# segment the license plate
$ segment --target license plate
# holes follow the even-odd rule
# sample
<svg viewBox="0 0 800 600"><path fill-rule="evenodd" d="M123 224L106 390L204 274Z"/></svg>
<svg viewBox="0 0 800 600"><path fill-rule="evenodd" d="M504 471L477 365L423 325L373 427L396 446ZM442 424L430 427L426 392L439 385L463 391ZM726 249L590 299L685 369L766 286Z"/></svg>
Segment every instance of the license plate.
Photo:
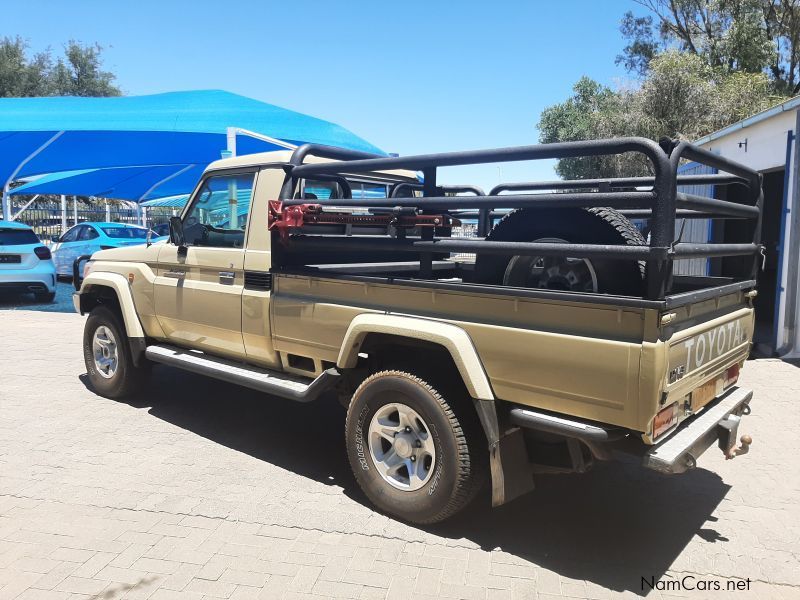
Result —
<svg viewBox="0 0 800 600"><path fill-rule="evenodd" d="M0 255L0 263L12 263L17 264L21 262L21 255Z"/></svg>
<svg viewBox="0 0 800 600"><path fill-rule="evenodd" d="M717 388L718 378L701 385L691 393L691 403L692 411L695 412L707 404L717 396Z"/></svg>

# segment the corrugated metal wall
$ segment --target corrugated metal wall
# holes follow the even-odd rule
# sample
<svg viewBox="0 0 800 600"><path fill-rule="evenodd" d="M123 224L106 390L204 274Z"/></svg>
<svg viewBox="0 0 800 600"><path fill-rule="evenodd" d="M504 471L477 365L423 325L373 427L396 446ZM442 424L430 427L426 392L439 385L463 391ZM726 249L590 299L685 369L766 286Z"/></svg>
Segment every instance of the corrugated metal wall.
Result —
<svg viewBox="0 0 800 600"><path fill-rule="evenodd" d="M686 242L706 243L711 241L711 221L707 219L677 219L675 227L675 240L682 234L681 241ZM679 275L704 276L708 274L709 260L702 258L691 259L679 261L674 263L673 273ZM711 167L694 163L688 163L678 169L679 175L716 174L717 170ZM679 186L677 191L707 197L713 197L715 187L708 185L703 186L697 185L695 186Z"/></svg>

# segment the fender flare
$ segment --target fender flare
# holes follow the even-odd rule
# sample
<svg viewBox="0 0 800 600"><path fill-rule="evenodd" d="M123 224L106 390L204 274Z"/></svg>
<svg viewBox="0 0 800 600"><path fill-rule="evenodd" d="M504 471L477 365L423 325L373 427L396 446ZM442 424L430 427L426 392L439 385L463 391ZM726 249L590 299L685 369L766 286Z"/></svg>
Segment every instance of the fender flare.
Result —
<svg viewBox="0 0 800 600"><path fill-rule="evenodd" d="M449 352L464 382L471 397L478 400L494 401L495 397L480 359L469 335L460 327L450 324L426 319L374 313L358 314L351 322L344 337L337 361L337 368L354 368L357 362L359 349L367 335L371 333L387 334L426 341L442 346Z"/></svg>
<svg viewBox="0 0 800 600"><path fill-rule="evenodd" d="M116 295L119 305L121 314L129 341L134 364L138 366L146 348L146 338L145 333L137 314L129 284L126 278L121 274L106 272L90 272L83 281L81 291L77 293L79 299L80 314L87 312L84 303L84 299L90 286L95 286L111 288Z"/></svg>

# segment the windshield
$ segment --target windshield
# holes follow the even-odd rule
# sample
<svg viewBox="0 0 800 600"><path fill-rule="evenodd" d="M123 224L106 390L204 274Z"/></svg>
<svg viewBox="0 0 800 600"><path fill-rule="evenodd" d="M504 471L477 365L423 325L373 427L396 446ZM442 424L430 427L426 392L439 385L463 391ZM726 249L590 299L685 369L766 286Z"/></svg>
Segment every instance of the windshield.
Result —
<svg viewBox="0 0 800 600"><path fill-rule="evenodd" d="M117 226L119 227L101 227L102 231L110 238L125 239L146 239L147 235L147 230L143 228Z"/></svg>
<svg viewBox="0 0 800 600"><path fill-rule="evenodd" d="M22 229L0 229L0 245L13 245L38 244L39 240L36 235L32 230Z"/></svg>

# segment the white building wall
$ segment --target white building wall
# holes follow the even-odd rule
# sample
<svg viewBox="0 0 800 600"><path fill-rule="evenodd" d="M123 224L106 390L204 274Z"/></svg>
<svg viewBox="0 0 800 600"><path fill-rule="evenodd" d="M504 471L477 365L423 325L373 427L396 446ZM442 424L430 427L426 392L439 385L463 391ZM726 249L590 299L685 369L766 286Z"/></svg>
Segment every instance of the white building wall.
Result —
<svg viewBox="0 0 800 600"><path fill-rule="evenodd" d="M796 98L764 113L745 120L697 141L697 144L724 157L735 160L759 171L767 171L784 167L786 159L787 132L796 130L797 112L800 108L800 98ZM791 227L792 212L800 209L794 192L795 174L798 168L798 162L792 150L788 168L790 173L787 191L790 211L786 218L786 227L782 246L784 251L782 261L780 280L783 291L780 296L778 319L776 325L778 333L777 339L778 347L790 351L784 357L800 357L800 327L796 328L793 336L785 327L785 313L787 296L791 294L800 295L800 283L796 278L792 282L787 281L789 262L800 260L800 256L788 256L792 234ZM800 301L797 305L796 323L800 323Z"/></svg>
<svg viewBox="0 0 800 600"><path fill-rule="evenodd" d="M786 132L795 129L796 114L794 109L776 114L776 115L746 127L738 127L734 126L723 131L732 130L721 137L705 142L699 139L699 144L704 148L719 154L724 157L735 160L759 171L764 171L783 167L785 163L786 151ZM738 145L747 139L747 148Z"/></svg>

